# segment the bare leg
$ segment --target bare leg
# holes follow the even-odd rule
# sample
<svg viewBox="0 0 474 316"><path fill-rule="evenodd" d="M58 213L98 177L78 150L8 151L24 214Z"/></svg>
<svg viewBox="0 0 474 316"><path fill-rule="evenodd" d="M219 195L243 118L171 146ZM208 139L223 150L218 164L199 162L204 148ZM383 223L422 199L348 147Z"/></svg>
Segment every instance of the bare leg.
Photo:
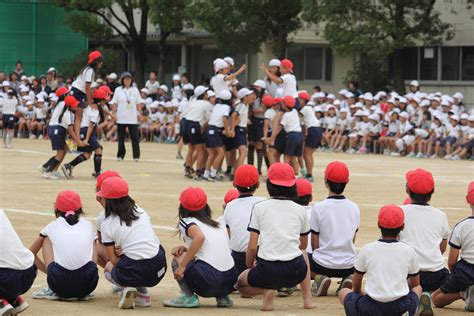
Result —
<svg viewBox="0 0 474 316"><path fill-rule="evenodd" d="M461 299L460 293L459 292L453 293L444 293L439 289L432 293L432 299L435 306L440 308L450 304L455 301Z"/></svg>
<svg viewBox="0 0 474 316"><path fill-rule="evenodd" d="M313 301L312 299L311 286L311 273L309 259L307 254L306 251L302 251L307 267L307 274L305 279L300 284L303 294L303 300L304 308L307 309L312 309L316 307L316 305Z"/></svg>

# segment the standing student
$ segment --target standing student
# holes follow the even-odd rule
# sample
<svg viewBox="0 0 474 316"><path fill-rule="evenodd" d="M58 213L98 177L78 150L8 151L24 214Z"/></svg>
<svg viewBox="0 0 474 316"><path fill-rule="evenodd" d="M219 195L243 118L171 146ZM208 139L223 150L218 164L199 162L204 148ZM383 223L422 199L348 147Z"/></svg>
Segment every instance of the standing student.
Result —
<svg viewBox="0 0 474 316"><path fill-rule="evenodd" d="M179 106L177 110L176 123L179 124L179 140L177 153L176 158L179 159L183 159L185 158L181 155L181 151L184 145L188 145L189 141L186 132L186 115L190 100L194 93L194 89L184 89L184 97L180 100Z"/></svg>
<svg viewBox="0 0 474 316"><path fill-rule="evenodd" d="M439 289L432 293L433 301L436 307L443 307L450 304L455 301L461 299L465 301L465 311L474 312L474 181L469 184L466 200L472 210L470 216L457 223L453 229L449 241L450 248L448 260L448 266L451 272L446 280ZM459 257L461 258L458 262Z"/></svg>
<svg viewBox="0 0 474 316"><path fill-rule="evenodd" d="M232 124L235 128L235 132L234 145L238 150L239 154L238 158L235 163L234 170L236 170L239 166L243 165L248 153L247 140L247 130L249 110L249 106L255 101L256 97L255 93L251 90L247 88L243 88L238 91L237 96L240 101L236 106L235 110L231 116Z"/></svg>
<svg viewBox="0 0 474 316"><path fill-rule="evenodd" d="M296 79L293 73L293 64L291 60L287 59L280 60L280 68L281 76L279 77L263 65L261 67L262 71L264 72L268 79L269 79L275 83L281 85L282 91L282 97L289 96L294 98L298 98L297 85Z"/></svg>
<svg viewBox="0 0 474 316"><path fill-rule="evenodd" d="M379 315L414 315L418 305L422 289L419 284L419 267L416 253L411 247L398 240L398 235L404 228L404 216L403 211L400 207L393 205L387 205L380 209L378 217L378 225L382 234L382 238L363 247L358 255L355 266L355 272L352 289L342 289L339 293L339 299L344 308L346 315L352 316ZM366 277L365 290L362 290L362 280L365 273ZM434 315L432 314L419 314L423 315Z"/></svg>
<svg viewBox="0 0 474 316"><path fill-rule="evenodd" d="M405 176L406 182L406 191L411 200L411 204L401 206L405 214L405 228L400 235L400 241L413 247L418 257L420 268L420 284L423 290L420 302L421 311L432 312L431 303L431 297L429 292L434 291L439 288L445 282L450 272L445 268L443 255L446 250L448 240L450 232L448 221L445 213L429 204L435 188L435 183L431 173L423 169L415 169L407 172Z"/></svg>
<svg viewBox="0 0 474 316"><path fill-rule="evenodd" d="M313 251L310 260L312 276L314 276L313 291L313 295L318 296L326 296L329 287L331 283L331 278L342 278L341 283L335 295L343 288L351 288L356 255L355 242L356 234L360 224L360 211L358 206L343 195L346 186L349 181L349 169L345 163L337 161L333 161L326 166L325 173L325 185L329 192L329 194L327 198L313 206L311 214L311 242Z"/></svg>
<svg viewBox="0 0 474 316"><path fill-rule="evenodd" d="M41 232L30 248L35 256L35 261L39 270L47 274L48 288L32 293L34 299L88 299L90 294L94 291L98 283L99 278L97 266L97 256L95 246L95 236L92 223L83 218L82 202L79 195L75 191L65 190L58 193L55 202L55 213L56 219L47 225ZM42 249L43 261L36 255Z"/></svg>
<svg viewBox="0 0 474 316"><path fill-rule="evenodd" d="M102 55L100 51L95 50L90 53L88 57L87 65L82 68L76 79L72 84L71 90L70 94L76 98L80 102L80 106L78 108L77 114L75 117L74 127L76 134L80 134L80 125L82 118L82 110L89 104L93 104L93 92L91 88L92 81L94 83L96 71L101 68L103 63L103 59Z"/></svg>
<svg viewBox="0 0 474 316"><path fill-rule="evenodd" d="M31 251L25 247L3 210L0 209L0 253L2 254L0 257L0 315L16 315L24 311L28 308L28 304L21 295L27 292L31 287L37 275L37 268L34 262L34 256Z"/></svg>
<svg viewBox="0 0 474 316"><path fill-rule="evenodd" d="M270 96L265 96L263 100L267 107L268 108L265 113L264 130L264 135L263 140L268 147L268 151L267 155L269 159L270 166L271 164L280 160L280 154L283 150L286 138L286 134L282 129L280 132L276 138L275 137L274 146L270 143L273 132L273 127L279 125L274 122L276 121L280 122L283 113L280 108L282 98L274 98Z"/></svg>
<svg viewBox="0 0 474 316"><path fill-rule="evenodd" d="M223 60L219 60L215 63L214 67L216 75L213 77L212 84L213 92L218 93L224 90L230 90L230 86L237 76L244 72L248 68L245 64L240 67L239 70L233 73L230 73L230 69L229 64Z"/></svg>
<svg viewBox="0 0 474 316"><path fill-rule="evenodd" d="M238 277L230 251L228 238L225 226L212 219L212 212L207 202L207 197L203 189L190 187L182 192L179 199L179 231L186 245L175 247L172 251L173 258L172 265L174 276L180 287L182 294L176 298L164 301L164 305L168 307L191 308L200 306L198 296L205 297L215 297L218 307L231 307L233 303L228 296L233 290Z"/></svg>
<svg viewBox="0 0 474 316"><path fill-rule="evenodd" d="M132 144L133 156L134 161L138 162L140 158L140 154L139 135L138 131L139 123L138 117L139 117L143 107L143 101L137 88L132 85L133 81L132 73L124 72L121 76L121 86L115 90L111 104L113 116L116 116L118 136L118 142L117 161L123 161L126 153L125 142L126 134L126 130L128 130Z"/></svg>
<svg viewBox="0 0 474 316"><path fill-rule="evenodd" d="M227 204L224 213L224 219L228 232L230 240L229 244L235 264L235 267L239 275L247 269L246 264L246 253L250 235L247 228L254 205L266 199L254 195L259 186L259 175L257 170L254 166L248 165L243 165L236 169L233 186L237 189L239 194L237 199Z"/></svg>
<svg viewBox="0 0 474 316"><path fill-rule="evenodd" d="M122 309L130 309L136 306L147 307L151 305L151 298L146 287L154 287L161 281L165 274L167 269L165 251L155 233L151 224L150 216L141 208L135 202L129 195L128 183L120 177L110 177L105 179L97 195L100 199L100 203L105 206L105 218L100 227L101 240L106 249L108 260L104 270L106 279L113 284L121 287L120 296L118 307ZM120 247L122 253L119 257L116 253L116 247Z"/></svg>
<svg viewBox="0 0 474 316"><path fill-rule="evenodd" d="M106 101L106 93L102 90L94 90L93 97L94 103L83 110L83 114L81 122L80 137L81 141L89 145L83 146L79 146L76 151L83 152L69 163L65 164L61 168L66 178L71 180L73 177L72 172L74 167L87 160L92 156L92 152L94 152L94 173L91 175L96 178L100 175L102 160L102 147L97 136L97 127L104 119L104 113L102 108Z"/></svg>
<svg viewBox="0 0 474 316"><path fill-rule="evenodd" d="M281 85L273 81L268 77L265 77L265 80L264 80L268 94L273 97L277 97L277 91L280 86ZM272 59L269 61L268 68L269 72L274 75L278 77L281 75L279 67L280 69L281 64L280 60L276 59Z"/></svg>
<svg viewBox="0 0 474 316"><path fill-rule="evenodd" d="M19 104L18 99L12 90L7 90L7 98L0 98L0 105L2 105L1 111L2 111L3 136L3 142L4 146L3 147L8 149L13 147L11 144L14 136L15 122L15 116L17 108Z"/></svg>
<svg viewBox="0 0 474 316"><path fill-rule="evenodd" d="M274 290L285 287L289 288L300 284L303 291L303 302L306 309L314 308L311 294L310 271L306 251L310 229L306 209L292 201L297 194L295 174L293 168L289 164L275 163L270 166L268 172L267 189L271 198L254 205L248 227L250 234L246 255L246 263L247 269L239 276L238 287L241 294L248 296L263 295L263 302L261 310L268 311L273 310L273 304Z"/></svg>

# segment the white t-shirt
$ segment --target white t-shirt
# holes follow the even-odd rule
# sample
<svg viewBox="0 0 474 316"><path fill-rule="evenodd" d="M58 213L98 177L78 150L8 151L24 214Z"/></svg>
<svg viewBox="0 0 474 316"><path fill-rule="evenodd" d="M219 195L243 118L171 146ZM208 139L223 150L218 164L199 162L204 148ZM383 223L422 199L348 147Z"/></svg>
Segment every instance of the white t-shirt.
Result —
<svg viewBox="0 0 474 316"><path fill-rule="evenodd" d="M319 248L313 250L313 260L320 265L332 269L348 269L354 266L356 251L353 241L355 235L360 225L360 212L359 208L356 204L342 196L329 197L313 206L312 209L310 227L311 225L311 233L319 235Z"/></svg>
<svg viewBox="0 0 474 316"><path fill-rule="evenodd" d="M306 250L308 254L312 254L313 251L311 243L311 232L308 236L308 243L307 248ZM311 218L312 206L308 205L309 206L304 206L305 209L307 213L309 223L311 224Z"/></svg>
<svg viewBox="0 0 474 316"><path fill-rule="evenodd" d="M91 123L91 122L95 125L97 125L100 119L99 110L97 109L93 109L92 107L88 106L83 112L82 118L81 121L81 128L85 127L89 127L89 123Z"/></svg>
<svg viewBox="0 0 474 316"><path fill-rule="evenodd" d="M0 268L5 268L17 270L24 270L30 268L34 262L34 256L32 252L24 246L21 240L7 217L3 210L1 208L0 211Z"/></svg>
<svg viewBox="0 0 474 316"><path fill-rule="evenodd" d="M230 106L225 104L221 104L219 103L214 106L214 107L210 116L208 124L219 128L223 128L224 126L224 119L225 119L229 116L230 110Z"/></svg>
<svg viewBox="0 0 474 316"><path fill-rule="evenodd" d="M115 90L111 104L117 104L117 124L138 124L138 117L137 104L143 103L139 90L135 87L131 87L126 89L122 86L118 86Z"/></svg>
<svg viewBox="0 0 474 316"><path fill-rule="evenodd" d="M459 125L454 126L450 123L446 125L446 128L447 136L452 137L459 138L460 133L460 129Z"/></svg>
<svg viewBox="0 0 474 316"><path fill-rule="evenodd" d="M160 83L158 81L152 82L149 80L148 80L145 85L145 87L148 91L148 94L155 94L160 86Z"/></svg>
<svg viewBox="0 0 474 316"><path fill-rule="evenodd" d="M449 238L450 232L447 217L445 213L429 205L424 206L422 205L411 204L400 206L404 210L405 218L405 226L404 230L400 232L400 241L413 247L418 256L419 263L421 271L429 271L433 272L438 271L444 268L444 258L440 250L439 246L442 241Z"/></svg>
<svg viewBox="0 0 474 316"><path fill-rule="evenodd" d="M241 102L236 107L235 112L239 115L240 121L238 125L238 126L242 128L246 128L248 124L248 113L249 111L248 106Z"/></svg>
<svg viewBox="0 0 474 316"><path fill-rule="evenodd" d="M186 113L187 115L187 110L189 106L189 101L185 99L182 99L179 106L177 110L180 115L180 119L185 119L187 118Z"/></svg>
<svg viewBox="0 0 474 316"><path fill-rule="evenodd" d="M182 89L181 85L175 85L171 87L171 91L172 99L182 100L180 99L183 97L182 93Z"/></svg>
<svg viewBox="0 0 474 316"><path fill-rule="evenodd" d="M409 294L409 289L407 281L407 277L417 275L419 272L418 260L415 251L409 246L401 242L394 240L380 240L363 246L357 258L355 265L355 271L366 274L365 292L373 299L380 302L391 302Z"/></svg>
<svg viewBox="0 0 474 316"><path fill-rule="evenodd" d="M229 82L231 81L225 81L226 75L222 74L216 74L213 78L212 86L214 91L218 96L221 91L229 90Z"/></svg>
<svg viewBox="0 0 474 316"><path fill-rule="evenodd" d="M253 208L255 204L264 200L266 198L253 196L243 196L232 201L227 204L224 211L224 220L226 225L230 230L230 249L237 252L246 252L249 239L249 233L247 230Z"/></svg>
<svg viewBox="0 0 474 316"><path fill-rule="evenodd" d="M295 132L302 132L301 125L298 113L296 109L293 109L292 111L284 113L281 119L280 124L283 128L286 133Z"/></svg>
<svg viewBox="0 0 474 316"><path fill-rule="evenodd" d="M320 123L319 119L317 119L314 111L312 107L308 105L305 105L300 111L303 117L303 122L306 128L316 127L320 127Z"/></svg>
<svg viewBox="0 0 474 316"><path fill-rule="evenodd" d="M295 98L299 97L298 96L296 79L294 75L290 73L286 74L285 74L280 77L281 78L283 82L281 85L283 89L283 97L286 96L291 96Z"/></svg>
<svg viewBox="0 0 474 316"><path fill-rule="evenodd" d="M74 270L79 269L92 260L93 256L93 246L95 238L95 235L92 223L81 217L75 225L69 225L63 217L59 217L47 225L40 233L41 236L49 238L52 244L54 255L54 261L65 269Z"/></svg>
<svg viewBox="0 0 474 316"><path fill-rule="evenodd" d="M203 234L205 238L204 242L195 256L196 260L200 260L207 263L216 269L223 272L231 269L234 267L234 263L229 246L229 240L226 228L224 224L220 223L219 227L215 228L209 225L203 223L197 219L192 217L188 217L180 219L179 224L179 228L184 240L185 244L188 249L191 244L192 240L187 234L189 228L193 225L197 225Z"/></svg>
<svg viewBox="0 0 474 316"><path fill-rule="evenodd" d="M324 121L326 128L330 130L334 130L336 127L337 122L337 118L336 116L330 117L332 116L326 116Z"/></svg>
<svg viewBox="0 0 474 316"><path fill-rule="evenodd" d="M59 122L59 118L61 115L64 109L65 104L63 100L57 104L52 113L51 120L50 118L49 126L61 126L66 129L70 126L74 124L74 114L68 110L65 111L62 117L61 122Z"/></svg>
<svg viewBox="0 0 474 316"><path fill-rule="evenodd" d="M72 87L76 88L84 93L86 93L86 83L91 83L94 81L95 73L94 69L91 67L87 66L77 77L75 81L72 83Z"/></svg>
<svg viewBox="0 0 474 316"><path fill-rule="evenodd" d="M157 111L158 112L151 112L149 115L149 117L152 122L157 122L155 121L163 122L164 120L165 114L166 113Z"/></svg>
<svg viewBox="0 0 474 316"><path fill-rule="evenodd" d="M310 228L307 213L304 207L290 200L283 200L271 198L254 205L249 225L247 231L259 233L259 242L258 257L268 261L290 261L302 255L300 248L300 236L309 234Z"/></svg>
<svg viewBox="0 0 474 316"><path fill-rule="evenodd" d="M105 218L100 228L102 240L102 243L106 245L116 245L121 247L124 255L134 260L150 259L156 256L159 252L160 242L152 227L151 221L149 215L141 208L138 205L135 213L138 217L138 219L132 222L130 226L127 226L123 221L122 224L119 217L115 215L111 215Z"/></svg>
<svg viewBox="0 0 474 316"><path fill-rule="evenodd" d="M350 130L350 122L349 118L344 119L340 118L337 121L337 126L340 132L341 131L345 131Z"/></svg>
<svg viewBox="0 0 474 316"><path fill-rule="evenodd" d="M209 114L208 113L212 112L213 107L211 103L205 100L195 100L191 101L188 107L186 114L186 119L190 121L199 122L203 122Z"/></svg>
<svg viewBox="0 0 474 316"><path fill-rule="evenodd" d="M34 113L36 119L46 119L47 115L47 110L45 105L40 106L42 107L35 106L33 109Z"/></svg>
<svg viewBox="0 0 474 316"><path fill-rule="evenodd" d="M388 128L389 132L394 134L398 132L400 128L400 122L398 121L391 121L389 122L389 126Z"/></svg>
<svg viewBox="0 0 474 316"><path fill-rule="evenodd" d="M276 114L276 111L272 108L270 108L265 111L264 118L270 121L270 126L269 130L271 130L271 125Z"/></svg>
<svg viewBox="0 0 474 316"><path fill-rule="evenodd" d="M455 225L452 231L449 241L450 246L456 249L460 249L460 257L470 264L474 264L474 216L470 216Z"/></svg>
<svg viewBox="0 0 474 316"><path fill-rule="evenodd" d="M2 109L1 113L2 113L5 115L13 115L15 114L18 103L18 99L14 97L12 98L7 98L9 97L1 99L0 98L0 102L2 105Z"/></svg>
<svg viewBox="0 0 474 316"><path fill-rule="evenodd" d="M278 84L270 80L266 79L265 78L266 87L266 91L273 97L277 97L277 91L280 87L280 84Z"/></svg>

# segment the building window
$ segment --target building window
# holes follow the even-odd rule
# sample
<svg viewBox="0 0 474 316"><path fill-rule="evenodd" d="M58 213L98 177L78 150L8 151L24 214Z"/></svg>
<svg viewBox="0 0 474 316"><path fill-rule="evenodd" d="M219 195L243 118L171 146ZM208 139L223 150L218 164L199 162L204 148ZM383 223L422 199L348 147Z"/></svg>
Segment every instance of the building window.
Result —
<svg viewBox="0 0 474 316"><path fill-rule="evenodd" d="M314 46L298 45L294 44L288 48L288 58L294 63L294 73L298 81L311 81L317 80L328 81L332 81L332 52L330 48L320 47Z"/></svg>
<svg viewBox="0 0 474 316"><path fill-rule="evenodd" d="M420 48L420 80L437 80L438 72L438 49L430 47Z"/></svg>
<svg viewBox="0 0 474 316"><path fill-rule="evenodd" d="M460 69L459 64L460 51L459 47L442 47L441 50L442 59L441 74L442 80L459 80L459 73Z"/></svg>
<svg viewBox="0 0 474 316"><path fill-rule="evenodd" d="M461 67L461 73L462 75L461 80L470 81L474 81L474 47L463 47L461 56L462 60Z"/></svg>

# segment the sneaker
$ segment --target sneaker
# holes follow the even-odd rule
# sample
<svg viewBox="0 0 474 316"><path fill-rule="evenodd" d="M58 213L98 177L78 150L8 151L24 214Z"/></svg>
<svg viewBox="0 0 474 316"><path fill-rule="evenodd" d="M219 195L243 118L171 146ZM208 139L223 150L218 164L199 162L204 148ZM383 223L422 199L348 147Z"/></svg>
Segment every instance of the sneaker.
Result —
<svg viewBox="0 0 474 316"><path fill-rule="evenodd" d="M300 169L300 173L304 178L306 176L307 172L306 168L302 168Z"/></svg>
<svg viewBox="0 0 474 316"><path fill-rule="evenodd" d="M98 176L102 173L98 172L94 172L92 175L93 176L91 177L98 178Z"/></svg>
<svg viewBox="0 0 474 316"><path fill-rule="evenodd" d="M135 300L135 306L138 307L150 307L151 305L151 295L138 292L137 293Z"/></svg>
<svg viewBox="0 0 474 316"><path fill-rule="evenodd" d="M226 296L222 298L216 298L217 306L218 307L229 307L233 306L233 301L228 297L230 296Z"/></svg>
<svg viewBox="0 0 474 316"><path fill-rule="evenodd" d="M399 152L392 152L390 155L390 156L395 157L400 157L401 156Z"/></svg>
<svg viewBox="0 0 474 316"><path fill-rule="evenodd" d="M445 160L450 160L452 156L449 154L446 155L442 158Z"/></svg>
<svg viewBox="0 0 474 316"><path fill-rule="evenodd" d="M163 304L165 307L184 308L195 308L200 307L199 299L198 299L197 295L193 294L193 295L189 297L184 294L180 294L182 295L169 300L164 300Z"/></svg>
<svg viewBox="0 0 474 316"><path fill-rule="evenodd" d="M43 135L39 135L37 139L40 140L42 140L43 139Z"/></svg>
<svg viewBox="0 0 474 316"><path fill-rule="evenodd" d="M474 312L474 285L472 285L468 287L465 292L465 310L470 312Z"/></svg>
<svg viewBox="0 0 474 316"><path fill-rule="evenodd" d="M451 160L461 160L461 157L458 155L456 155L452 157Z"/></svg>
<svg viewBox="0 0 474 316"><path fill-rule="evenodd" d="M287 297L293 294L293 290L294 289L285 287L277 290L277 296L280 297Z"/></svg>
<svg viewBox="0 0 474 316"><path fill-rule="evenodd" d="M182 152L177 152L176 159L183 160L184 159L181 153Z"/></svg>
<svg viewBox="0 0 474 316"><path fill-rule="evenodd" d="M225 180L223 176L219 175L215 175L217 176L212 177L214 176L209 176L209 178L215 181L221 182Z"/></svg>
<svg viewBox="0 0 474 316"><path fill-rule="evenodd" d="M134 158L134 160L133 158L134 162L139 162L139 158Z"/></svg>
<svg viewBox="0 0 474 316"><path fill-rule="evenodd" d="M206 177L203 176L202 179L209 182L215 182L215 177L208 176Z"/></svg>
<svg viewBox="0 0 474 316"><path fill-rule="evenodd" d="M119 302L118 307L121 309L133 309L135 306L135 300L137 295L137 291L135 288L127 287L126 286L121 293Z"/></svg>
<svg viewBox="0 0 474 316"><path fill-rule="evenodd" d="M314 180L312 176L306 176L305 178L310 182L314 182Z"/></svg>
<svg viewBox="0 0 474 316"><path fill-rule="evenodd" d="M416 156L416 158L424 158L424 154L421 152L419 152Z"/></svg>
<svg viewBox="0 0 474 316"><path fill-rule="evenodd" d="M417 156L415 152L411 152L405 157L412 158L413 158Z"/></svg>
<svg viewBox="0 0 474 316"><path fill-rule="evenodd" d="M120 162L124 160L124 158L122 157L117 157L117 161Z"/></svg>
<svg viewBox="0 0 474 316"><path fill-rule="evenodd" d="M14 308L12 314L15 315L16 315L24 311L29 307L28 303L24 300L22 296L18 296L15 301L11 303L11 306Z"/></svg>
<svg viewBox="0 0 474 316"><path fill-rule="evenodd" d="M72 179L73 177L72 172L73 168L70 164L66 164L61 166L61 169L63 173L67 179Z"/></svg>
<svg viewBox="0 0 474 316"><path fill-rule="evenodd" d="M352 274L343 279L339 282L338 283L340 284L337 290L336 291L336 296L338 295L340 290L344 288L352 289L352 282L353 276Z"/></svg>
<svg viewBox="0 0 474 316"><path fill-rule="evenodd" d="M0 315L10 315L13 313L14 309L14 308L8 301L4 299L0 299Z"/></svg>
<svg viewBox="0 0 474 316"><path fill-rule="evenodd" d="M206 179L202 176L203 175L197 176L196 174L193 179L197 181L201 181Z"/></svg>
<svg viewBox="0 0 474 316"><path fill-rule="evenodd" d="M357 154L363 154L367 153L367 149L364 145L364 147L362 147L358 150Z"/></svg>
<svg viewBox="0 0 474 316"><path fill-rule="evenodd" d="M36 136L33 134L32 133L29 137L29 139L36 139Z"/></svg>
<svg viewBox="0 0 474 316"><path fill-rule="evenodd" d="M37 169L38 169L38 171L42 174L46 172L47 170L47 168L44 168L43 165L39 165Z"/></svg>
<svg viewBox="0 0 474 316"><path fill-rule="evenodd" d="M44 174L43 172L43 177L51 180L58 180L59 178L59 177L56 172L45 172Z"/></svg>
<svg viewBox="0 0 474 316"><path fill-rule="evenodd" d="M193 174L189 171L185 171L185 177L192 179L193 179Z"/></svg>
<svg viewBox="0 0 474 316"><path fill-rule="evenodd" d="M331 279L328 277L324 275L317 275L314 277L314 281L312 287L312 292L313 296L327 296L327 292L331 283Z"/></svg>
<svg viewBox="0 0 474 316"><path fill-rule="evenodd" d="M423 292L420 298L418 307L416 311L415 315L432 315L434 314L432 306L432 301L431 296L429 292Z"/></svg>
<svg viewBox="0 0 474 316"><path fill-rule="evenodd" d="M37 299L38 299L59 300L60 298L49 288L44 288L44 289L37 291L33 292L32 294L32 298Z"/></svg>
<svg viewBox="0 0 474 316"><path fill-rule="evenodd" d="M438 157L438 155L436 154L431 155L429 158L432 159L437 159Z"/></svg>

